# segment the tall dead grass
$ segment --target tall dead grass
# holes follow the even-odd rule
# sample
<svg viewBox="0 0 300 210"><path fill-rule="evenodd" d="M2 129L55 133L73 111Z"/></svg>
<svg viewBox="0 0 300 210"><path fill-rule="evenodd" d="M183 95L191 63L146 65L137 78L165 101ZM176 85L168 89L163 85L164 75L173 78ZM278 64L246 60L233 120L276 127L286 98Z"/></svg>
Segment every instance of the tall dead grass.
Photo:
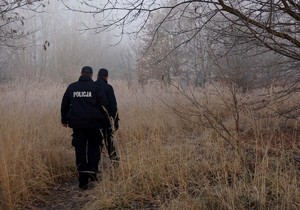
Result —
<svg viewBox="0 0 300 210"><path fill-rule="evenodd" d="M60 129L60 120L59 115L60 103L63 87L52 84L36 84L23 82L23 84L4 86L0 92L1 97L0 106L0 114L1 118L0 133L0 205L0 209L13 209L18 208L23 204L47 191L50 184L61 176L69 174L73 164L68 155L64 155L68 152L69 139L70 133L65 129Z"/></svg>
<svg viewBox="0 0 300 210"><path fill-rule="evenodd" d="M87 209L121 209L125 208L134 209L300 209L300 180L299 149L299 142L298 127L296 122L287 130L278 127L279 123L273 121L281 121L277 118L261 119L256 119L251 111L241 113L241 133L240 140L241 160L237 155L231 145L221 137L217 131L218 127L202 126L205 122L201 114L190 108L187 102L181 94L174 94L174 89L170 89L166 93L156 87L148 87L143 91L134 91L118 88L121 114L121 128L117 136L119 149L122 161L120 167L103 174L103 180L97 188L93 201L86 206ZM232 110L228 110L229 97L220 100L213 92L207 94L207 90L201 90L198 94L194 93L209 109L213 111L218 120L223 121L227 129L234 137L236 128L232 120ZM192 111L190 120L185 120L172 112L164 104L176 109L180 107Z"/></svg>
<svg viewBox="0 0 300 210"><path fill-rule="evenodd" d="M243 162L237 157L234 149L220 135L216 130L204 125L203 117L189 106L188 102L172 88L166 90L160 89L160 86L150 85L142 89L135 87L128 89L125 83L112 81L117 96L120 115L120 128L116 135L116 142L121 159L119 167L110 169L102 165L102 180L91 193L92 200L86 205L86 209L274 209L300 209L300 166L298 161L299 145L298 125L294 124L288 131L276 129L275 118L265 119L261 121L256 119L251 111L243 113L242 120L241 147ZM0 114L2 118L0 128L0 154L1 158L0 171L0 208L7 209L17 208L31 199L36 198L42 192L47 192L49 186L59 177L67 176L74 171L74 156L70 143L70 131L60 127L59 114L61 98L66 87L54 84L20 84L13 87L6 87L1 89ZM214 94L204 94L200 90L199 99L206 100L206 104L227 127L234 133L235 126L231 126L231 113ZM180 107L195 111L190 115L190 119L184 119L175 114L170 108ZM213 96L208 100L207 95Z"/></svg>

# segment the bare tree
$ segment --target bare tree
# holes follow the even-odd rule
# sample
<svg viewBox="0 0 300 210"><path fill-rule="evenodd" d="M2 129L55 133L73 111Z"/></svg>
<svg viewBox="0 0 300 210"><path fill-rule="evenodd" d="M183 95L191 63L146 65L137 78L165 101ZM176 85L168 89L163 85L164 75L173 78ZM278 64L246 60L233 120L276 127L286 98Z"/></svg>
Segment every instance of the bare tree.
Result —
<svg viewBox="0 0 300 210"><path fill-rule="evenodd" d="M0 24L0 47L1 51L0 56L0 78L5 79L7 75L6 70L10 59L14 54L16 50L22 49L30 44L30 42L25 42L23 38L28 36L38 29L28 30L25 29L27 25L26 21L32 18L36 12L42 12L44 7L46 7L46 3L50 3L45 0L0 0L0 13L1 17Z"/></svg>
<svg viewBox="0 0 300 210"><path fill-rule="evenodd" d="M206 49L207 47L205 30L203 30L197 34L193 34L193 31L189 31L190 28L198 26L200 23L190 21L190 17L181 17L180 12L182 8L178 7L171 12L169 18L165 19L165 14L161 11L157 11L152 13L144 27L144 30L139 33L139 37L142 42L138 52L141 57L139 61L142 76L144 76L149 79L163 79L165 83L169 83L173 80L177 80L186 85L190 84L201 85L205 83L207 75ZM167 1L166 4L171 4L175 1ZM181 29L185 33L178 34ZM184 43L181 41L189 39L189 41ZM191 35L194 37L190 40ZM156 27L160 24L159 28Z"/></svg>
<svg viewBox="0 0 300 210"><path fill-rule="evenodd" d="M91 26L87 25L87 29L95 30L99 32L121 27L121 33L141 31L149 20L152 13L161 10L164 15L160 22L156 23L156 29L160 28L163 22L171 20L175 12L182 19L189 19L190 23L196 22L198 24L189 24L189 26L178 28L173 32L179 35L186 32L192 34L180 43L181 44L191 40L203 27L207 23L212 20L214 15L218 13L223 16L224 20L229 20L232 24L226 24L222 30L224 34L234 27L240 30L242 36L257 41L257 43L278 53L296 60L300 60L299 51L300 44L299 35L300 5L298 1L292 0L270 0L266 1L254 0L237 0L233 1L215 0L201 0L181 1L177 0L169 1L167 5L157 0L152 0L146 1L140 0L130 1L126 0L104 1L91 1L79 0L84 7L74 7L63 1L68 8L74 11L82 12L91 14L97 17L95 25ZM126 28L129 24L135 24L135 30Z"/></svg>
<svg viewBox="0 0 300 210"><path fill-rule="evenodd" d="M0 46L6 46L11 47L15 46L14 40L22 38L28 35L31 31L26 31L24 27L27 19L30 19L34 14L30 12L42 12L44 7L46 6L43 0L20 0L12 1L0 0L0 12L1 16L0 25Z"/></svg>
<svg viewBox="0 0 300 210"><path fill-rule="evenodd" d="M209 44L214 52L218 51L220 44L224 45L223 50L218 54L221 56L227 55L232 49L239 50L236 54L240 54L251 50L257 54L265 53L271 51L288 58L283 62L291 61L296 62L300 60L300 42L299 31L300 9L298 1L290 0L270 0L266 1L254 0L237 0L233 1L215 0L193 0L189 1L183 0L172 0L163 2L156 0L151 0L147 1L139 0L132 1L126 0L104 1L94 1L78 0L82 6L73 6L62 1L70 10L93 15L96 19L93 25L86 25L86 30L92 30L98 32L120 28L120 35L129 34L135 34L151 28L151 37L147 38L148 48L153 50L153 44L157 43L156 38L175 40L170 46L163 46L169 48L168 52L163 56L161 56L160 60L175 51L182 46L196 39L204 29L209 31ZM286 71L287 76L296 74L296 72ZM244 47L235 48L236 44ZM166 72L166 67L162 67Z"/></svg>
<svg viewBox="0 0 300 210"><path fill-rule="evenodd" d="M269 0L265 1L257 0L186 0L172 0L165 2L157 0L152 0L146 1L142 0L128 1L130 0L100 1L96 1L78 0L82 6L78 7L62 2L71 10L94 15L96 24L86 25L86 30L92 30L98 32L120 28L121 35L138 33L152 24L152 42L149 44L155 43L155 37L163 30L168 33L165 37L172 37L173 40L180 40L172 43L171 48L168 52L174 52L179 48L195 39L204 29L208 30L212 32L210 37L212 49L215 55L220 44L224 45L224 50L221 50L219 55L227 58L228 52L232 53L241 54L245 52L254 52L258 55L265 53L269 53L266 58L273 53L282 56L277 63L280 63L280 68L265 68L274 72L271 84L274 82L282 86L286 86L272 96L272 100L266 94L265 99L261 104L261 107L269 106L272 101L283 100L291 94L300 90L298 86L300 79L299 71L300 49L299 23L300 19L300 6L299 1L293 0ZM296 116L289 109L280 110L281 115L289 113L291 118ZM177 22L180 27L166 28L164 26ZM153 17L159 12L160 16L155 22L151 22ZM237 67L241 66L241 61L236 60L234 65ZM257 77L260 79L266 77L261 72ZM243 77L236 79L243 82ZM268 76L270 71L266 71ZM237 44L241 47L236 48Z"/></svg>

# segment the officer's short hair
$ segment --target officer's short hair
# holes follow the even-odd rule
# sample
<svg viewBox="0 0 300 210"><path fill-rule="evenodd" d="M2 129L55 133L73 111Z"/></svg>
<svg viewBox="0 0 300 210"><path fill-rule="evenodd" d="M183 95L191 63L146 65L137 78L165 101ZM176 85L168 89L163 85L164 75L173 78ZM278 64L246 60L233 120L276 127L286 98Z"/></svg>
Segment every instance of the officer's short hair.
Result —
<svg viewBox="0 0 300 210"><path fill-rule="evenodd" d="M98 78L101 78L108 77L108 70L104 68L101 68L98 73Z"/></svg>
<svg viewBox="0 0 300 210"><path fill-rule="evenodd" d="M87 75L91 76L93 73L93 69L89 66L84 66L81 71L82 76L83 75Z"/></svg>

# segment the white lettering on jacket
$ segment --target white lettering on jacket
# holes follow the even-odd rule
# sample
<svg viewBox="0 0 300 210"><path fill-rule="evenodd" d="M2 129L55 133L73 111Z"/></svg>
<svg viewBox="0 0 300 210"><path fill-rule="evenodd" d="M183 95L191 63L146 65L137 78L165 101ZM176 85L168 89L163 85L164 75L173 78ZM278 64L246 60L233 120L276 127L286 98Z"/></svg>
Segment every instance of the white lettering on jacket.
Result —
<svg viewBox="0 0 300 210"><path fill-rule="evenodd" d="M73 92L73 97L92 97L92 93L89 91L75 91L77 92Z"/></svg>

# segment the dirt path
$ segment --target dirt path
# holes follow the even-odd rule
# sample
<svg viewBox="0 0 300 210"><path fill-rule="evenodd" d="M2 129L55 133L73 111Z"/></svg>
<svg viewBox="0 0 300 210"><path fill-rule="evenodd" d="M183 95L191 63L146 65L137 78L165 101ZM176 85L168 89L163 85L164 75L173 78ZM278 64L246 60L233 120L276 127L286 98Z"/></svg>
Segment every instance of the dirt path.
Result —
<svg viewBox="0 0 300 210"><path fill-rule="evenodd" d="M83 190L78 187L78 182L75 176L71 178L58 184L51 189L50 190L50 194L42 196L39 199L32 202L25 210L62 210L69 210L67 209L77 210L82 209L86 203L90 202L90 196L93 192L93 190L96 184L92 183L89 184L89 190Z"/></svg>
<svg viewBox="0 0 300 210"><path fill-rule="evenodd" d="M87 203L95 199L95 189L98 183L90 181L87 190L80 189L78 185L78 175L76 171L73 175L67 178L63 181L57 183L51 188L47 190L47 193L41 194L26 207L21 210L83 210ZM111 161L109 157L106 148L101 151L101 159L99 165L99 169L102 173L106 173L112 170L115 166ZM101 176L101 172L98 176Z"/></svg>
<svg viewBox="0 0 300 210"><path fill-rule="evenodd" d="M75 173L70 177L66 178L65 180L58 183L50 189L48 195L43 195L41 194L39 198L31 202L31 204L27 206L24 210L79 210L83 209L86 204L91 200L92 196L94 199L95 189L97 182L89 182L88 190L83 190L79 188L78 184L78 180L77 173ZM104 172L111 170L111 164L109 158L106 154L102 154L100 170Z"/></svg>

